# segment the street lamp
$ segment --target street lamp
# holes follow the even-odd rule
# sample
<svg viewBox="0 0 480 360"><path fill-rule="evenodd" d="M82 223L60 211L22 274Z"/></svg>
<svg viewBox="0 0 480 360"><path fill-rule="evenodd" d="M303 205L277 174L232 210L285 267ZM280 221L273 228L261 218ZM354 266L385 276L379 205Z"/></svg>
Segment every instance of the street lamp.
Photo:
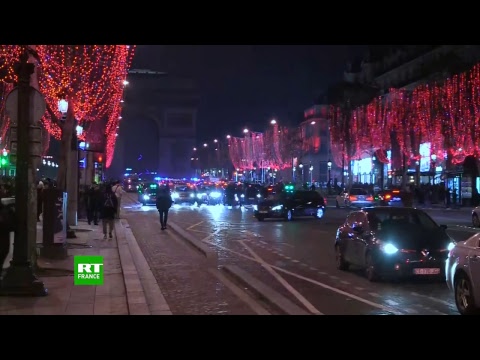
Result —
<svg viewBox="0 0 480 360"><path fill-rule="evenodd" d="M311 125L315 125L316 123L317 122L313 121L312 120Z"/></svg>
<svg viewBox="0 0 480 360"><path fill-rule="evenodd" d="M68 109L68 101L64 99L60 99L58 102L58 109L62 114L63 115L67 113Z"/></svg>
<svg viewBox="0 0 480 360"><path fill-rule="evenodd" d="M313 165L310 165L309 169L310 175L310 184L313 185Z"/></svg>
<svg viewBox="0 0 480 360"><path fill-rule="evenodd" d="M330 160L329 159L327 163L328 175L328 182L332 181L331 180L331 175L332 161Z"/></svg>
<svg viewBox="0 0 480 360"><path fill-rule="evenodd" d="M197 148L195 147L194 146L193 151L197 151Z"/></svg>
<svg viewBox="0 0 480 360"><path fill-rule="evenodd" d="M229 135L227 135L226 138L229 139L232 137Z"/></svg>
<svg viewBox="0 0 480 360"><path fill-rule="evenodd" d="M271 125L276 125L277 123L278 122L274 119L273 118L270 122Z"/></svg>
<svg viewBox="0 0 480 360"><path fill-rule="evenodd" d="M243 131L244 134L247 134L249 131L246 127Z"/></svg>
<svg viewBox="0 0 480 360"><path fill-rule="evenodd" d="M435 184L436 170L436 162L437 158L436 154L432 154L431 157L431 170L433 174L433 184Z"/></svg>
<svg viewBox="0 0 480 360"><path fill-rule="evenodd" d="M206 143L204 143L203 146L206 147L209 145Z"/></svg>
<svg viewBox="0 0 480 360"><path fill-rule="evenodd" d="M303 163L301 163L298 165L301 170L301 180L303 186L304 178L304 171L303 167L304 169Z"/></svg>
<svg viewBox="0 0 480 360"><path fill-rule="evenodd" d="M215 142L213 143L218 143L218 140L216 139L212 140Z"/></svg>

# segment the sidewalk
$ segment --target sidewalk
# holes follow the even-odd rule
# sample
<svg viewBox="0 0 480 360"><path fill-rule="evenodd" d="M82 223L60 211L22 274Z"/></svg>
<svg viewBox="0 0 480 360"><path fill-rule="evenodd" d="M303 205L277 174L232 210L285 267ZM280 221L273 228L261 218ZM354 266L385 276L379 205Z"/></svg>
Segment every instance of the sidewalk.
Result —
<svg viewBox="0 0 480 360"><path fill-rule="evenodd" d="M118 219L115 224L115 237L111 240L103 240L103 234L100 226L91 226L84 222L79 222L78 226L73 227L76 231L77 239L67 239L68 245L68 257L64 260L48 260L39 258L38 264L41 269L37 275L44 283L49 292L49 296L32 298L28 297L0 297L0 315L157 315L171 315L170 310L142 253L126 221ZM104 286L73 286L73 259L74 255L100 255L104 257ZM37 243L42 244L42 228L40 223L37 227ZM7 268L10 260L10 255L3 266Z"/></svg>

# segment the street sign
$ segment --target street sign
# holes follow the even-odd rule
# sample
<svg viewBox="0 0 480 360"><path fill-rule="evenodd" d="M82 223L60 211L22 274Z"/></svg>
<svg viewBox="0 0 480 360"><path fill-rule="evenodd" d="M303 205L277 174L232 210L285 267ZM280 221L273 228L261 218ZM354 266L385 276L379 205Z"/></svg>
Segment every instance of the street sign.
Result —
<svg viewBox="0 0 480 360"><path fill-rule="evenodd" d="M30 88L32 92L30 99L30 107L31 111L30 124L33 124L39 121L44 115L46 111L46 103L44 98L42 94L37 90L33 88ZM7 96L5 105L6 113L9 117L11 121L12 125L16 125L18 120L18 88L14 88Z"/></svg>

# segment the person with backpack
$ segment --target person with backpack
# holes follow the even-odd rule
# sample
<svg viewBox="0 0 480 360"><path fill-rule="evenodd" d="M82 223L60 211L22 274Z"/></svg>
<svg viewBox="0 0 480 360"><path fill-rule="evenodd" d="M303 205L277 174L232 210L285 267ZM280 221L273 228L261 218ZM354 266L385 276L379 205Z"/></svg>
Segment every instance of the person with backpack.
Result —
<svg viewBox="0 0 480 360"><path fill-rule="evenodd" d="M161 230L165 230L167 228L168 212L171 207L173 203L173 201L168 187L161 188L157 195L156 206L159 213L161 226Z"/></svg>
<svg viewBox="0 0 480 360"><path fill-rule="evenodd" d="M117 199L116 219L119 219L120 217L120 210L122 197L125 192L120 182L121 181L116 181L113 186L112 189L112 190L115 195Z"/></svg>
<svg viewBox="0 0 480 360"><path fill-rule="evenodd" d="M103 197L103 202L100 211L100 216L102 220L104 239L107 239L107 229L108 231L109 239L113 238L112 234L114 227L114 222L117 209L118 205L118 201L112 189L111 185L107 185Z"/></svg>

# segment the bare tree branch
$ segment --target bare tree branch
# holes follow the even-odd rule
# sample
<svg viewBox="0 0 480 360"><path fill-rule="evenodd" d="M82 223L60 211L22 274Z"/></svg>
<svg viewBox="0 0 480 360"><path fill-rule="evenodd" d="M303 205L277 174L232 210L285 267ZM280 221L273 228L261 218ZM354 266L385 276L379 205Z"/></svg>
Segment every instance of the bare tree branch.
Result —
<svg viewBox="0 0 480 360"><path fill-rule="evenodd" d="M47 102L46 107L46 109L49 114L51 118L51 121L57 125L62 129L63 127L63 125L54 112L51 108L49 104Z"/></svg>

